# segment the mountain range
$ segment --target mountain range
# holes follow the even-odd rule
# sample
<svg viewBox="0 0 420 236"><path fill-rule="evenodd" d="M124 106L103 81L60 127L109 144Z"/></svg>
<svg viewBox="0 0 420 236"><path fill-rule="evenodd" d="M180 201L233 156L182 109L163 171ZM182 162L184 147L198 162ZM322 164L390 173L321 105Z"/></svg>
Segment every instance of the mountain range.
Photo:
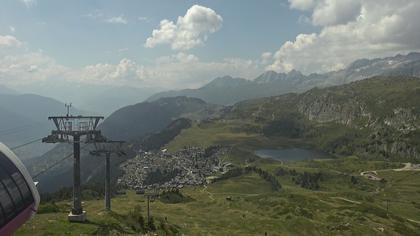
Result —
<svg viewBox="0 0 420 236"><path fill-rule="evenodd" d="M159 147L154 140L158 137L165 137L163 144L168 142L167 138L178 134L181 130L190 126L189 121L175 122L177 119L184 118L194 122L229 119L250 120L255 123L265 121L257 126L263 126L262 133L267 136L285 135L289 138L310 138L311 133L330 134L318 127L335 127L323 124L337 123L350 128L352 132L336 136L332 134L325 138L324 142L317 144L322 149L339 153L340 144L345 144L342 149L351 150L366 148L373 150L368 144L349 143L347 135L362 135L353 131L365 125L373 126L381 121L383 125L408 114L409 119L395 124L413 128L409 121L417 111L415 105L418 92L416 79L408 76L419 75L420 53L411 53L404 56L398 55L390 58L355 61L344 70L325 74L313 74L306 76L296 71L285 73L267 72L252 81L238 78L226 77L216 79L200 89L165 93L176 97L169 97L157 95L143 102L121 108L112 113L99 127L109 139L128 141L132 147L140 148L145 146L141 142L147 142L147 147ZM67 161L58 166L47 175L41 176L39 180L43 183L40 187L43 191L53 191L60 187L71 184L71 162ZM100 179L103 161L99 158L90 156L87 150L82 151L82 178L84 182ZM31 161L29 167L33 173L47 166L72 151L71 146L62 144L56 147L44 155ZM379 108L382 102L370 107L372 101L376 101L376 96L386 101L386 106L393 108L388 111ZM361 80L370 74L393 75L389 77L381 77L365 80ZM396 150L393 146L406 145L413 146L399 139L397 144L389 144L386 148ZM402 101L409 101L414 104L414 109L403 106ZM114 160L114 172L118 172L118 164L125 159ZM231 106L216 105L212 104L230 104L238 100L247 100ZM393 112L395 116L383 116L383 112ZM361 81L348 85L336 85L352 81ZM390 98L396 98L396 106ZM401 148L408 153L412 149ZM385 138L381 137L379 142L383 143ZM376 151L384 148L375 146ZM411 94L411 97L404 97L404 94ZM175 96L186 92L185 96ZM362 100L355 99L354 96L362 98ZM404 90L410 90L410 93L405 93ZM299 93L288 93L295 90ZM371 133L379 130L371 129ZM384 129L388 126L378 126ZM364 119L370 120L367 124Z"/></svg>
<svg viewBox="0 0 420 236"><path fill-rule="evenodd" d="M272 71L268 71L262 74L253 80L249 80L241 78L235 78L228 76L217 78L200 88L196 89L188 89L173 91L160 92L148 98L149 102L164 97L186 96L200 98L210 103L226 105L230 105L243 100L256 98L273 96L293 92L303 92L315 87L324 87L344 84L363 79L379 75L395 75L420 76L420 53L413 52L406 55L397 55L393 57L370 59L364 59L356 60L344 69L322 74L312 74L306 75L294 70L288 73L279 73Z"/></svg>
<svg viewBox="0 0 420 236"><path fill-rule="evenodd" d="M20 93L26 93L37 94L55 99L67 103L71 103L80 109L88 111L92 114L107 116L116 110L122 107L143 101L155 93L162 90L157 88L148 88L150 87L141 88L125 86L113 86L97 84L84 84L76 82L71 82L57 79L57 83L52 83L45 81L41 81L35 84L31 84L21 85L15 89Z"/></svg>

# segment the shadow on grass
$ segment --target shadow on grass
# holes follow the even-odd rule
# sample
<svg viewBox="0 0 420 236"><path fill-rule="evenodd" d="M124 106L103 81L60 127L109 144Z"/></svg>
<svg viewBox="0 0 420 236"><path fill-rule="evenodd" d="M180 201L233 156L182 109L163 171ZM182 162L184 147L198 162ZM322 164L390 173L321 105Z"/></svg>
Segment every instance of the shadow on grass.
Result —
<svg viewBox="0 0 420 236"><path fill-rule="evenodd" d="M92 233L95 235L111 235L112 232L117 232L125 235L126 234L131 234L132 232L125 229L121 224L121 220L123 217L122 215L118 215L117 213L111 211L105 213L109 215L109 216L117 220L118 222L119 223L108 221L92 221L88 220L84 223L96 226L97 226L97 229Z"/></svg>

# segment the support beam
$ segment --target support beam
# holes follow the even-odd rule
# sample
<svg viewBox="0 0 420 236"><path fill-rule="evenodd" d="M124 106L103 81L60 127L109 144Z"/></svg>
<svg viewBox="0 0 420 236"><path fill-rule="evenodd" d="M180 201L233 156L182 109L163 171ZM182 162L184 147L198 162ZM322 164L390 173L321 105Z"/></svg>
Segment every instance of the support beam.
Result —
<svg viewBox="0 0 420 236"><path fill-rule="evenodd" d="M80 165L80 136L76 135L75 134L73 141L73 153L74 157L73 168L73 205L71 211L71 212L68 217L69 221L74 222L84 222L86 219L86 214L83 210L81 202L81 196Z"/></svg>
<svg viewBox="0 0 420 236"><path fill-rule="evenodd" d="M80 137L78 136L74 136L74 144L73 142L74 150L74 154L73 181L73 205L72 212L75 216L76 215L82 214L83 210L81 204L81 197L80 176Z"/></svg>
<svg viewBox="0 0 420 236"><path fill-rule="evenodd" d="M112 210L111 209L111 175L110 158L112 154L116 154L119 156L125 155L125 153L122 149L123 141L116 141L102 140L102 142L100 141L93 143L95 144L95 148L96 150L90 152L91 155L98 156L105 155L105 209L108 211Z"/></svg>

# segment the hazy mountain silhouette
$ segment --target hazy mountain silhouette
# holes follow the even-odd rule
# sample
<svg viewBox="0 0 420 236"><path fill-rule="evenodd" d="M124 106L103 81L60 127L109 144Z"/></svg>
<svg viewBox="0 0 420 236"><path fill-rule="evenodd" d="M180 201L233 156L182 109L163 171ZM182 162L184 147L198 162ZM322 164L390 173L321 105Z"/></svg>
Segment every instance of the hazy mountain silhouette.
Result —
<svg viewBox="0 0 420 236"><path fill-rule="evenodd" d="M200 98L210 103L221 104L226 105L233 104L239 101L255 98L273 96L293 92L303 92L315 87L324 87L343 84L379 75L395 75L420 76L420 53L413 52L406 55L399 55L391 57L372 59L364 59L356 60L343 70L336 71L323 74L316 74L304 75L298 71L293 70L288 73L279 73L272 71L267 71L251 81L241 78L233 78L228 76L217 78L200 88L161 92L150 97L147 101L152 101L164 97L184 96Z"/></svg>

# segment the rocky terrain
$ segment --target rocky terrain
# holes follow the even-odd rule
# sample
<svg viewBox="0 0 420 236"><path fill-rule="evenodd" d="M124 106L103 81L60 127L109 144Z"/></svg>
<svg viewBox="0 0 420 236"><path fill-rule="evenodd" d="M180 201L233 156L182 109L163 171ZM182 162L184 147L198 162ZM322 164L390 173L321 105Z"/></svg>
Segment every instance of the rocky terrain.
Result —
<svg viewBox="0 0 420 236"><path fill-rule="evenodd" d="M354 153L369 156L380 156L390 158L420 158L419 148L420 106L420 79L415 77L393 76L388 77L382 76L355 82L345 85L321 89L315 88L301 94L290 94L242 102L234 105L226 116L229 119L252 119L255 123L264 126L263 130L267 135L284 136L295 138L303 138L314 143L320 148L335 154L350 154Z"/></svg>

